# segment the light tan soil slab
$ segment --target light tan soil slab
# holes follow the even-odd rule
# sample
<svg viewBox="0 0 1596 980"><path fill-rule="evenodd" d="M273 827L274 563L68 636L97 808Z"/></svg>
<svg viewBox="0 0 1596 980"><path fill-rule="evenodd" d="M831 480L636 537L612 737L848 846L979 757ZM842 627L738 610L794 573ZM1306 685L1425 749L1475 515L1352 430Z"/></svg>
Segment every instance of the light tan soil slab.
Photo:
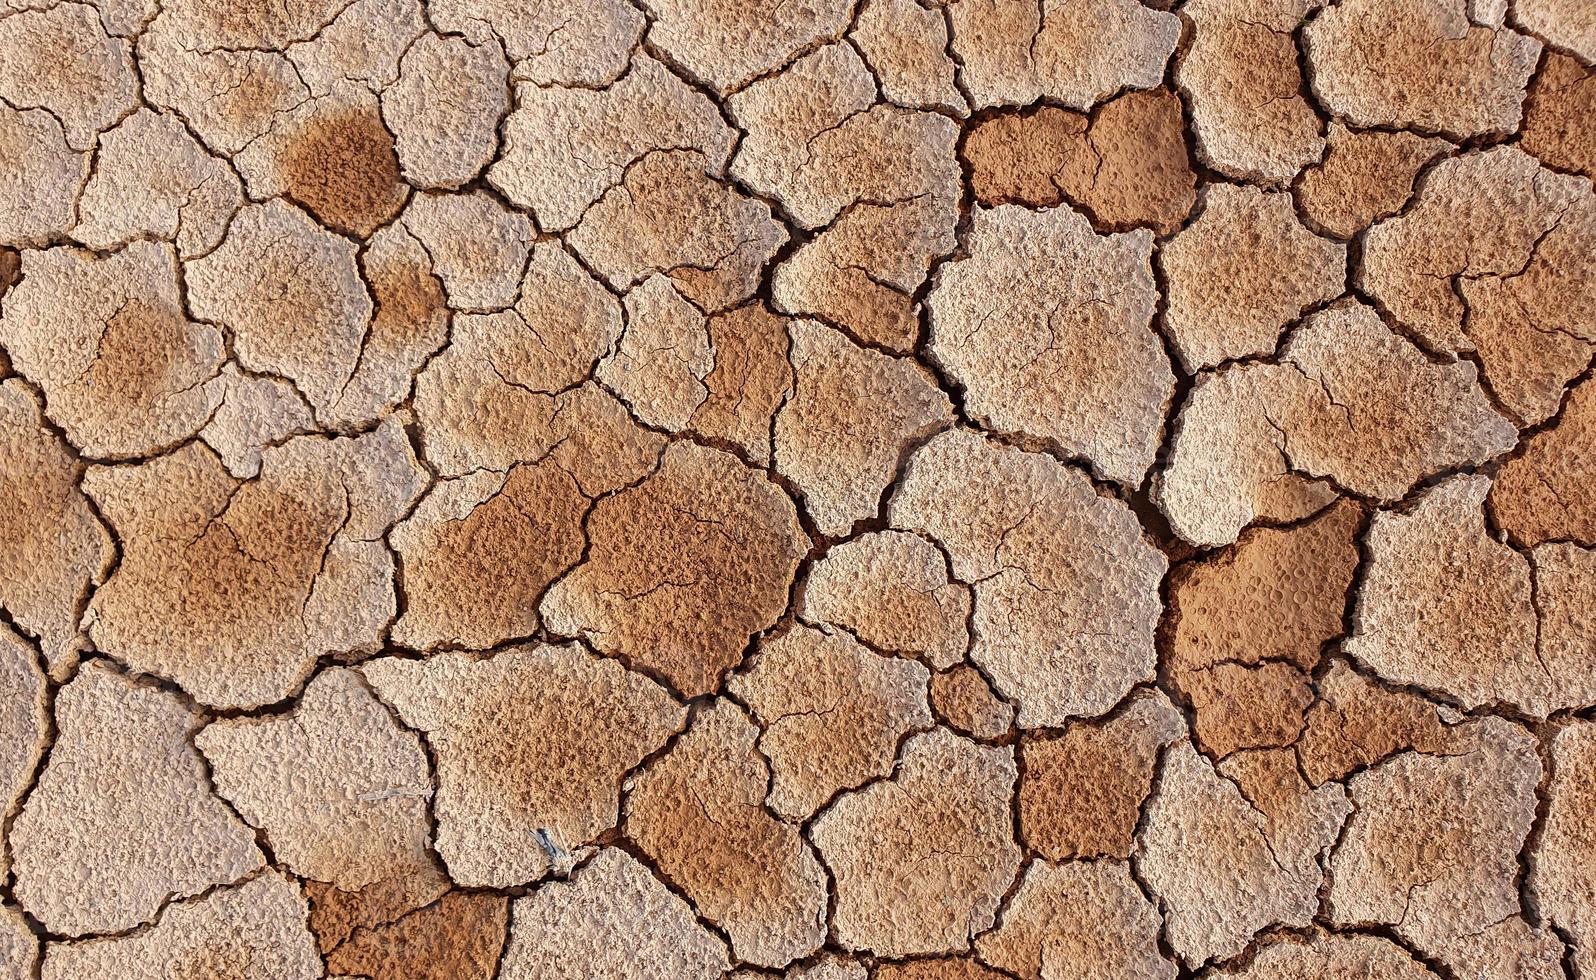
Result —
<svg viewBox="0 0 1596 980"><path fill-rule="evenodd" d="M986 670L1000 693L1016 702L1021 727L1057 726L1072 717L1102 714L1152 671L1155 659L1152 637L1157 617L1157 588L1167 566L1163 555L1145 541L1130 511L1112 497L1100 496L1084 474L1044 454L1022 452L961 429L943 433L916 452L889 510L893 525L931 535L948 550L957 579L975 583L971 659Z"/></svg>
<svg viewBox="0 0 1596 980"><path fill-rule="evenodd" d="M1360 921L1386 924L1418 950L1458 970L1482 971L1481 975L1556 976L1561 949L1556 939L1518 918L1517 855L1535 815L1535 788L1543 772L1531 737L1520 727L1493 717L1471 725L1466 743L1453 754L1435 757L1409 752L1349 780L1350 796L1356 808L1330 860L1329 910L1332 922Z"/></svg>
<svg viewBox="0 0 1596 980"><path fill-rule="evenodd" d="M427 761L419 738L402 728L354 671L339 669L323 672L308 686L294 713L266 720L220 720L196 735L196 747L206 756L217 792L271 839L274 855L304 878L329 882L343 891L354 891L375 882L421 873L430 867L427 805L431 792ZM294 788L288 796L279 792L284 785Z"/></svg>
<svg viewBox="0 0 1596 980"><path fill-rule="evenodd" d="M541 878L560 862L569 867L569 854L617 824L622 776L663 744L682 722L682 709L658 686L612 661L597 658L576 647L529 646L510 649L484 661L453 652L421 661L384 657L361 670L406 725L423 732L437 768L435 846L457 882L488 887L527 883Z"/></svg>
<svg viewBox="0 0 1596 980"><path fill-rule="evenodd" d="M911 738L903 748L896 776L842 797L815 822L811 836L837 884L833 923L842 945L889 956L967 950L974 934L985 931L993 922L1000 901L1018 870L1020 851L1013 838L1007 799L1017 776L1012 750L977 745L943 728Z"/></svg>
<svg viewBox="0 0 1596 980"><path fill-rule="evenodd" d="M1430 361L1418 346L1386 326L1372 307L1346 302L1311 315L1287 340L1281 360L1244 363L1199 379L1176 422L1169 461L1154 492L1175 533L1197 545L1212 546L1233 543L1242 528L1256 521L1285 522L1306 518L1333 500L1332 485L1385 502L1400 499L1425 477L1504 454L1516 441L1514 426L1491 406L1472 362Z"/></svg>
<svg viewBox="0 0 1596 980"><path fill-rule="evenodd" d="M1156 297L1150 264L1151 236L1145 231L1099 236L1085 217L1066 207L1038 212L1008 205L974 211L970 256L945 268L931 296L931 354L966 391L966 411L996 430L1047 439L1072 456L1084 457L1102 477L1133 486L1140 483L1156 451L1174 379L1151 323Z"/></svg>
<svg viewBox="0 0 1596 980"><path fill-rule="evenodd" d="M124 937L49 945L41 974L51 980L112 975L148 980L176 977L226 976L247 980L314 980L324 974L310 932L304 925L305 901L295 883L276 872L268 871L239 886L219 889L193 901L172 905L150 929Z"/></svg>
<svg viewBox="0 0 1596 980"><path fill-rule="evenodd" d="M86 664L55 700L57 738L40 778L11 829L16 896L26 910L55 934L70 936L123 931L153 919L164 903L237 881L264 863L253 832L214 794L201 759L190 742L199 718L177 696L137 681L100 662ZM70 878L59 873L62 866L77 870Z"/></svg>
<svg viewBox="0 0 1596 980"><path fill-rule="evenodd" d="M715 980L729 965L724 943L695 920L691 907L657 880L648 868L622 851L606 847L565 882L555 882L512 904L510 939L499 972L504 980L568 980L599 975L625 980L675 976L684 980Z"/></svg>
<svg viewBox="0 0 1596 980"><path fill-rule="evenodd" d="M0 600L17 625L38 637L46 663L53 674L61 675L75 663L78 651L85 646L78 627L79 602L87 597L92 585L102 582L113 556L113 542L76 481L77 464L69 448L45 422L37 396L16 379L0 383L0 439L8 464L0 473L0 491L11 517L0 526Z"/></svg>

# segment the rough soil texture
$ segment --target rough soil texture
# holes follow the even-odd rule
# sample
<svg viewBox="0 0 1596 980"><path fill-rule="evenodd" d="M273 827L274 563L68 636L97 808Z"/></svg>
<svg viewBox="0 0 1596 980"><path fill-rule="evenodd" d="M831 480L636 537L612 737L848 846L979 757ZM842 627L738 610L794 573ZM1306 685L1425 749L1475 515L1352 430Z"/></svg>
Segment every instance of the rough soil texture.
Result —
<svg viewBox="0 0 1596 980"><path fill-rule="evenodd" d="M1596 952L1596 4L1584 0L0 0L0 980L1592 980Z"/></svg>

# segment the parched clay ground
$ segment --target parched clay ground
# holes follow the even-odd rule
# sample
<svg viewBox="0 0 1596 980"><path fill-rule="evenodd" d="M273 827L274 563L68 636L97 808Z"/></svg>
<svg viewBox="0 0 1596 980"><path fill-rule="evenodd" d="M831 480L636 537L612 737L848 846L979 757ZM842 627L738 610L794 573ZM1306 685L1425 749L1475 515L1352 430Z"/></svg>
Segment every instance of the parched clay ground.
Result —
<svg viewBox="0 0 1596 980"><path fill-rule="evenodd" d="M0 980L1175 980L1573 980L1596 977L1596 7L1584 0L0 0Z"/></svg>

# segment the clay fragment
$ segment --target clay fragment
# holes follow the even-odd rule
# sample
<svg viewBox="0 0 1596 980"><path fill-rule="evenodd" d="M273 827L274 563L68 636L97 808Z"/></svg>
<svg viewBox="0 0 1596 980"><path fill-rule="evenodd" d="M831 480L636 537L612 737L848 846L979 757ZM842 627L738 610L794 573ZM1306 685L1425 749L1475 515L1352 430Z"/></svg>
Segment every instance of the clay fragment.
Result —
<svg viewBox="0 0 1596 980"><path fill-rule="evenodd" d="M635 778L626 805L626 831L688 897L700 914L724 928L738 960L777 968L813 951L825 940L826 896L825 874L810 847L794 826L780 822L762 806L771 771L754 747L760 731L735 703L721 701L699 715L670 751Z"/></svg>
<svg viewBox="0 0 1596 980"><path fill-rule="evenodd" d="M547 587L579 560L586 540L581 527L590 502L572 476L554 462L515 466L507 474L483 469L455 479L439 480L408 519L395 526L388 538L399 556L407 605L390 633L394 643L422 650L440 647L484 648L533 635L540 624L536 606Z"/></svg>
<svg viewBox="0 0 1596 980"><path fill-rule="evenodd" d="M777 267L770 284L774 308L796 316L810 316L838 327L861 344L895 354L910 354L920 336L923 304L917 298L934 262L943 258L955 248L956 210L948 198L922 194L890 205L862 201L846 207L831 224Z"/></svg>
<svg viewBox="0 0 1596 980"><path fill-rule="evenodd" d="M232 336L234 354L243 368L285 377L294 383L320 417L330 414L357 366L374 306L357 269L355 244L318 225L308 213L280 198L264 204L245 206L234 219L222 244L208 255L185 264L189 304L196 317L226 325Z"/></svg>
<svg viewBox="0 0 1596 980"><path fill-rule="evenodd" d="M1414 694L1392 690L1364 676L1344 662L1338 662L1318 680L1319 700L1310 708L1296 749L1304 773L1314 785L1341 779L1407 749L1434 755L1449 754L1458 739L1436 705Z"/></svg>
<svg viewBox="0 0 1596 980"><path fill-rule="evenodd" d="M427 34L413 44L402 59L398 82L381 93L381 114L395 134L394 150L404 177L411 185L425 189L455 189L476 177L489 164L498 145L495 125L509 108L508 69L501 46L492 41L474 45L464 39Z"/></svg>
<svg viewBox="0 0 1596 980"><path fill-rule="evenodd" d="M1283 787L1278 775L1265 772L1248 777L1255 760L1240 758L1237 768L1220 771L1186 742L1176 742L1168 751L1139 845L1141 873L1166 908L1166 934L1172 947L1188 967L1237 955L1260 930L1279 925L1297 928L1308 924L1318 909L1318 892L1323 874L1318 859L1333 844L1350 806L1339 784L1311 789L1291 775ZM1273 788L1280 798L1271 801L1260 793ZM1289 758L1283 760L1287 773L1294 773Z"/></svg>
<svg viewBox="0 0 1596 980"><path fill-rule="evenodd" d="M87 663L55 697L56 740L39 780L9 831L16 898L30 914L54 933L71 937L127 930L154 918L166 902L240 880L264 862L253 833L211 791L203 763L189 740L200 718L175 695L138 682L98 660ZM92 970L62 976L105 975ZM75 869L70 877L59 874L62 867Z"/></svg>
<svg viewBox="0 0 1596 980"><path fill-rule="evenodd" d="M707 0L663 0L652 7L656 20L649 37L689 70L724 95L751 79L791 60L792 55L821 38L836 35L849 24L850 5L842 0L823 0L796 6L773 0Z"/></svg>
<svg viewBox="0 0 1596 980"><path fill-rule="evenodd" d="M408 190L402 180L393 136L385 124L377 97L364 86L343 82L326 95L302 103L274 116L269 129L232 156L253 199L285 195L327 228L364 239L399 212Z"/></svg>
<svg viewBox="0 0 1596 980"><path fill-rule="evenodd" d="M39 646L48 670L58 681L76 663L78 652L88 646L79 627L79 605L103 579L114 556L113 543L77 483L77 464L68 446L47 427L38 398L15 378L0 383L0 465L0 497L9 518L0 523L0 603L17 625L39 637Z"/></svg>
<svg viewBox="0 0 1596 980"><path fill-rule="evenodd" d="M1387 980L1427 980L1434 976L1432 971L1397 944L1379 936L1315 933L1309 937L1286 936L1264 947L1250 965L1235 975L1246 980L1361 980L1379 976Z"/></svg>
<svg viewBox="0 0 1596 980"><path fill-rule="evenodd" d="M335 423L358 424L380 417L411 395L416 372L449 340L450 317L439 263L435 262L422 241L397 223L379 230L369 239L361 257L361 271L376 305L356 363L342 389L330 417Z"/></svg>
<svg viewBox="0 0 1596 980"><path fill-rule="evenodd" d="M62 124L68 146L80 152L92 148L97 135L121 120L138 103L138 84L129 41L108 35L91 5L66 3L40 9L15 11L0 20L0 48L8 55L0 64L0 101L15 109L45 109Z"/></svg>
<svg viewBox="0 0 1596 980"><path fill-rule="evenodd" d="M1184 5L1181 13L1195 25L1194 36L1176 70L1175 79L1190 100L1194 130L1200 152L1210 165L1234 178L1277 186L1288 182L1304 167L1319 160L1324 144L1317 114L1304 96L1294 29L1320 0L1199 0Z"/></svg>
<svg viewBox="0 0 1596 980"><path fill-rule="evenodd" d="M36 767L50 744L51 717L45 677L34 649L8 628L0 628L0 715L0 812L8 816L15 814L32 784ZM0 875L9 874L11 857L9 848L0 847ZM0 974L8 957L0 951ZM8 944L0 937L0 948Z"/></svg>
<svg viewBox="0 0 1596 980"><path fill-rule="evenodd" d="M1236 545L1208 559L1184 567L1175 575L1170 593L1175 617L1168 676L1192 708L1200 747L1219 758L1241 749L1287 746L1296 742L1313 696L1308 675L1317 667L1323 647L1342 633L1349 588L1359 561L1356 539L1363 518L1358 507L1344 501L1291 529L1257 528L1244 533Z"/></svg>
<svg viewBox="0 0 1596 980"><path fill-rule="evenodd" d="M1557 423L1525 439L1523 451L1503 465L1492 486L1489 501L1491 518L1511 539L1531 547L1550 541L1571 540L1586 546L1596 545L1596 499L1589 474L1596 465L1596 385L1582 383L1569 394Z"/></svg>
<svg viewBox="0 0 1596 980"><path fill-rule="evenodd" d="M1050 860L1116 858L1129 857L1140 812L1152 790L1164 748L1186 734L1177 709L1162 695L1139 696L1121 713L1101 723L1075 722L1058 735L1024 734L1019 745L1024 772L1018 791L1020 829L1026 845Z"/></svg>
<svg viewBox="0 0 1596 980"><path fill-rule="evenodd" d="M426 249L452 309L484 312L506 309L521 299L523 272L532 275L526 264L536 230L530 218L510 209L493 196L480 190L454 194L429 193L416 195L404 212L404 225Z"/></svg>
<svg viewBox="0 0 1596 980"><path fill-rule="evenodd" d="M1006 976L982 964L972 956L917 959L895 963L885 962L878 964L874 977L878 980L1001 980Z"/></svg>
<svg viewBox="0 0 1596 980"><path fill-rule="evenodd" d="M1232 185L1215 185L1206 189L1203 214L1161 249L1160 261L1167 285L1166 324L1188 372L1213 367L1226 361L1273 353L1282 331L1311 307L1334 299L1345 290L1346 248L1311 233L1298 219L1289 194Z"/></svg>
<svg viewBox="0 0 1596 980"><path fill-rule="evenodd" d="M270 870L238 886L218 889L194 901L170 904L151 928L124 936L73 943L50 943L41 970L45 980L66 980L94 976L116 976L136 980L166 980L176 978L226 977L241 980L317 980L324 972L310 932L304 925L305 901L294 880Z"/></svg>
<svg viewBox="0 0 1596 980"><path fill-rule="evenodd" d="M984 669L1002 695L1016 704L1021 728L1059 725L1073 717L1102 715L1135 684L1149 678L1156 658L1152 641L1159 605L1156 589L1166 567L1164 556L1144 540L1132 513L1115 499L1099 495L1084 475L1046 455L1005 447L964 429L941 433L916 452L888 510L892 526L930 535L947 549L956 579L975 583L971 658Z"/></svg>
<svg viewBox="0 0 1596 980"><path fill-rule="evenodd" d="M89 175L89 153L73 150L67 143L61 123L43 109L19 110L0 102L0 158L5 160L10 178L0 185L0 243L9 246L43 246L68 230L74 222L74 204Z"/></svg>
<svg viewBox="0 0 1596 980"><path fill-rule="evenodd" d="M1305 725L1304 714L1314 700L1310 677L1289 664L1271 663L1255 667L1226 663L1183 679L1182 691L1196 713L1193 728L1200 749L1220 759L1242 750L1286 747L1295 744Z"/></svg>
<svg viewBox="0 0 1596 980"><path fill-rule="evenodd" d="M914 0L873 0L858 13L850 35L858 45L873 74L879 79L886 99L905 108L944 109L960 114L967 112L967 103L955 84L956 67L947 51L948 41L947 26L939 11L920 5Z"/></svg>
<svg viewBox="0 0 1596 980"><path fill-rule="evenodd" d="M1054 206L1067 201L1088 211L1097 227L1118 232L1145 225L1161 236L1175 232L1194 204L1196 178L1189 163L1180 100L1166 89L1127 93L1104 104L1090 117L1047 105L1033 112L999 114L977 124L966 141L965 155L973 164L972 184L982 204L1019 203L1034 207Z"/></svg>
<svg viewBox="0 0 1596 980"><path fill-rule="evenodd" d="M1174 379L1151 323L1157 293L1150 264L1151 236L1145 229L1121 235L1098 236L1087 219L1066 206L1038 213L1005 204L994 209L975 209L966 258L943 267L931 296L931 354L954 381L966 387L966 411L995 429L1051 440L1069 454L1085 457L1099 474L1127 486L1139 485L1153 458Z"/></svg>
<svg viewBox="0 0 1596 980"><path fill-rule="evenodd" d="M717 980L728 968L728 953L723 943L696 921L691 906L660 883L645 866L621 850L606 848L573 873L569 881L553 882L512 903L510 940L498 975L505 980L579 980L597 975L623 980L668 977L684 980Z"/></svg>
<svg viewBox="0 0 1596 980"><path fill-rule="evenodd" d="M1385 923L1414 948L1454 969L1479 975L1553 977L1560 972L1561 943L1520 918L1517 858L1535 815L1535 789L1543 771L1530 735L1518 726L1496 717L1472 722L1462 733L1469 741L1448 755L1428 756L1409 751L1352 778L1348 787L1355 809L1330 861L1329 913L1332 922Z"/></svg>
<svg viewBox="0 0 1596 980"><path fill-rule="evenodd" d="M772 418L791 392L793 369L787 355L791 345L786 322L755 302L708 317L688 301L667 276L654 275L626 295L626 330L594 372L598 381L624 401L633 414L645 424L675 432L690 432L736 444L757 464L769 462L772 446Z"/></svg>
<svg viewBox="0 0 1596 980"><path fill-rule="evenodd" d="M1014 707L1000 699L976 669L968 664L957 664L950 670L932 675L930 693L933 709L938 719L960 733L976 739L997 739L1009 732L1014 721Z"/></svg>
<svg viewBox="0 0 1596 980"><path fill-rule="evenodd" d="M423 0L352 0L333 12L333 18L311 36L287 45L285 53L299 76L313 94L325 97L344 81L360 82L375 93L391 88L399 79L401 58L428 29Z"/></svg>
<svg viewBox="0 0 1596 980"><path fill-rule="evenodd" d="M1323 645L1340 634L1348 590L1359 560L1356 542L1361 516L1358 507L1342 502L1298 526L1287 529L1260 528L1249 532L1232 548L1208 560L1182 570L1171 593L1180 616L1174 628L1172 665L1177 673L1201 671L1229 662L1254 667L1271 662L1287 662L1304 671L1313 671Z"/></svg>
<svg viewBox="0 0 1596 980"><path fill-rule="evenodd" d="M892 772L900 742L909 732L929 728L932 722L926 700L927 670L915 662L873 654L846 634L830 634L801 625L777 639L763 644L746 669L730 680L730 691L749 706L764 729L758 744L773 768L768 800L772 810L789 819L807 819L841 790L855 788Z"/></svg>
<svg viewBox="0 0 1596 980"><path fill-rule="evenodd" d="M514 203L530 209L543 229L558 232L573 228L602 196L628 178L631 169L657 150L698 150L704 174L723 178L735 135L717 113L714 105L653 58L638 54L621 79L608 88L598 90L519 84L514 106L504 123L504 146L488 171L488 180Z"/></svg>
<svg viewBox="0 0 1596 980"><path fill-rule="evenodd" d="M1309 516L1335 499L1325 480L1365 496L1394 502L1427 476L1504 453L1517 441L1514 426L1490 406L1471 362L1434 363L1412 343L1386 326L1371 307L1346 301L1308 316L1287 342L1280 361L1247 363L1201 378L1182 408L1168 461L1153 492L1176 533L1194 544L1212 546L1233 543L1242 528L1256 521L1287 522Z"/></svg>
<svg viewBox="0 0 1596 980"><path fill-rule="evenodd" d="M29 980L37 976L41 942L22 915L13 905L0 905L0 975L9 980Z"/></svg>
<svg viewBox="0 0 1596 980"><path fill-rule="evenodd" d="M229 361L214 382L219 389L219 403L198 436L219 456L229 474L238 479L250 479L259 475L264 450L297 434L308 434L316 429L312 409L290 382L269 376L248 374Z"/></svg>
<svg viewBox="0 0 1596 980"><path fill-rule="evenodd" d="M195 737L196 747L206 756L217 792L271 839L274 856L302 876L332 883L344 891L354 891L378 881L419 874L430 867L427 803L432 794L431 775L418 737L400 727L357 675L345 669L326 670L310 683L291 714L268 719L224 719L210 724Z"/></svg>
<svg viewBox="0 0 1596 980"><path fill-rule="evenodd" d="M1551 45L1569 50L1588 64L1596 61L1596 15L1588 6L1573 0L1524 0L1515 9L1515 15L1525 27L1548 40Z"/></svg>
<svg viewBox="0 0 1596 980"><path fill-rule="evenodd" d="M668 275L686 298L709 313L735 305L754 293L762 266L788 238L786 230L772 218L769 207L706 175L706 158L697 151L660 151L649 153L627 170L624 179L590 206L566 239L614 289L625 292L655 272Z"/></svg>
<svg viewBox="0 0 1596 980"><path fill-rule="evenodd" d="M1567 383L1583 371L1596 349L1596 288L1590 274L1596 263L1596 192L1588 179L1549 171L1515 145L1438 162L1429 172L1413 206L1400 215L1378 223L1365 235L1362 285L1399 320L1415 331L1429 347L1444 351L1477 352L1484 379L1498 401L1524 425L1536 424L1555 412Z"/></svg>
<svg viewBox="0 0 1596 980"><path fill-rule="evenodd" d="M1338 121L1331 122L1328 135L1328 151L1322 162L1308 168L1295 189L1298 205L1307 225L1341 238L1351 238L1377 220L1396 214L1413 196L1415 180L1426 164L1451 148L1444 140L1407 132L1361 131L1349 129Z"/></svg>
<svg viewBox="0 0 1596 980"><path fill-rule="evenodd" d="M869 533L835 546L812 565L799 610L805 618L838 626L856 635L874 649L922 658L935 669L945 669L963 658L968 642L966 622L971 606L970 588L950 579L946 559L934 544L916 535L897 531Z"/></svg>
<svg viewBox="0 0 1596 980"><path fill-rule="evenodd" d="M689 698L715 689L722 674L740 661L750 636L772 625L787 603L789 585L807 545L791 500L779 487L729 454L685 441L669 445L657 469L645 481L598 502L586 523L589 545L585 560L548 590L539 607L546 626L557 635L584 636L600 650L626 656L629 662L664 677L678 692Z"/></svg>
<svg viewBox="0 0 1596 980"><path fill-rule="evenodd" d="M200 702L219 707L254 707L290 697L307 679L317 658L327 654L375 652L396 609L392 554L381 539L419 495L424 473L412 454L399 416L392 416L374 431L356 437L299 436L263 452L259 477L240 481L229 475L218 457L200 442L136 466L93 468L83 484L123 543L122 562L91 600L84 621L97 647L132 667L172 679Z"/></svg>
<svg viewBox="0 0 1596 980"><path fill-rule="evenodd" d="M1550 751L1552 774L1549 790L1550 799L1540 843L1532 867L1530 889L1543 916L1571 939L1575 968L1585 970L1596 966L1596 891L1585 870L1596 857L1596 840L1587 817L1596 795L1596 726L1582 721L1561 729L1551 740Z"/></svg>
<svg viewBox="0 0 1596 980"><path fill-rule="evenodd" d="M1160 914L1135 883L1126 865L1111 861L1054 865L1034 860L1027 868L1020 886L1010 901L1002 924L976 941L983 960L1027 980L1037 980L1058 975L1135 978L1139 980L1169 980L1176 975L1176 965L1163 958L1158 949Z"/></svg>
<svg viewBox="0 0 1596 980"><path fill-rule="evenodd" d="M170 245L139 241L104 257L70 247L25 251L21 264L22 281L7 293L0 335L16 369L42 388L50 416L78 451L95 458L112 459L151 455L168 450L200 430L216 407L220 393L213 383L225 356L222 333L213 325L192 320L181 299L177 256Z"/></svg>
<svg viewBox="0 0 1596 980"><path fill-rule="evenodd" d="M1585 123L1596 110L1596 70L1584 66L1576 59L1552 50L1547 54L1543 68L1532 82L1523 125L1522 146L1548 167L1579 172L1588 177L1596 177L1596 137Z"/></svg>
<svg viewBox="0 0 1596 980"><path fill-rule="evenodd" d="M952 423L951 403L929 373L913 361L896 359L857 346L836 331L812 321L794 321L789 327L792 340L789 356L795 375L794 388L775 419L774 446L776 469L793 481L811 518L822 535L844 535L856 522L876 516L882 493L896 477L906 449Z"/></svg>
<svg viewBox="0 0 1596 980"><path fill-rule="evenodd" d="M844 947L888 956L968 950L972 937L991 926L1003 894L1019 869L1020 850L1013 840L1008 800L1017 774L1011 749L979 746L942 728L912 737L905 745L894 777L841 797L814 822L810 835L835 879L836 898L832 918L833 934Z"/></svg>
<svg viewBox="0 0 1596 980"><path fill-rule="evenodd" d="M77 205L80 217L71 234L90 248L104 250L147 236L176 243L184 259L208 252L219 244L228 222L244 201L240 180L226 164L197 143L177 116L141 109L101 136L94 171Z"/></svg>
<svg viewBox="0 0 1596 980"><path fill-rule="evenodd" d="M831 44L801 58L779 74L757 81L727 99L727 110L748 135L740 142L730 172L779 200L796 221L808 229L829 224L845 206L861 201L890 205L926 195L952 205L958 194L958 166L953 153L958 131L950 119L935 113L906 111L876 102L875 83L864 61L850 44Z"/></svg>
<svg viewBox="0 0 1596 980"><path fill-rule="evenodd" d="M554 870L569 871L572 854L617 824L621 777L661 745L680 726L684 712L659 686L612 660L597 658L574 646L522 646L479 660L460 653L441 653L420 661L384 657L360 668L381 698L396 709L403 723L423 733L437 765L435 846L457 884L504 888L537 880Z"/></svg>
<svg viewBox="0 0 1596 980"><path fill-rule="evenodd" d="M327 956L328 970L380 980L492 980L508 931L508 903L504 896L453 891L432 906L408 914L393 923L359 933Z"/></svg>
<svg viewBox="0 0 1596 980"><path fill-rule="evenodd" d="M1381 126L1451 134L1460 138L1513 132L1518 126L1527 82L1540 53L1541 43L1500 24L1482 25L1470 20L1467 0L1352 0L1328 6L1303 31L1304 48L1311 67L1310 80L1317 98L1325 108L1357 126Z"/></svg>
<svg viewBox="0 0 1596 980"><path fill-rule="evenodd" d="M1150 9L1132 0L1090 0L1080 3L1047 2L1038 4L1028 0L958 0L948 4L954 51L963 67L963 80L978 109L997 105L1026 105L1045 97L1076 109L1086 109L1121 89L1149 89L1159 83L1180 35L1180 22L1174 15Z"/></svg>
<svg viewBox="0 0 1596 980"><path fill-rule="evenodd" d="M1365 541L1371 558L1354 616L1355 633L1344 644L1348 652L1391 681L1440 691L1467 707L1506 702L1537 718L1596 698L1589 644L1569 641L1582 628L1573 611L1591 589L1582 578L1593 566L1583 549L1545 545L1529 558L1493 538L1487 529L1482 504L1491 487L1488 477L1459 475L1425 492L1410 513L1377 513Z"/></svg>
<svg viewBox="0 0 1596 980"><path fill-rule="evenodd" d="M451 887L447 876L435 865L408 877L386 879L352 892L341 891L328 883L305 881L305 891L310 904L309 925L324 955L340 947L359 930L373 930L397 922L407 914L428 905L448 893Z"/></svg>
<svg viewBox="0 0 1596 980"><path fill-rule="evenodd" d="M462 34L470 43L479 45L498 40L504 44L506 56L513 66L512 78L547 86L577 86L602 88L615 81L625 68L630 50L634 49L644 29L644 14L623 0L461 0L438 0L429 4L433 21L442 32Z"/></svg>
<svg viewBox="0 0 1596 980"><path fill-rule="evenodd" d="M297 64L282 53L287 45L311 38L336 12L327 0L279 7L259 17L241 16L229 5L182 0L164 5L138 38L137 52L144 99L154 109L173 112L186 120L197 136L211 151L231 156L272 131L279 117L304 105L314 95Z"/></svg>

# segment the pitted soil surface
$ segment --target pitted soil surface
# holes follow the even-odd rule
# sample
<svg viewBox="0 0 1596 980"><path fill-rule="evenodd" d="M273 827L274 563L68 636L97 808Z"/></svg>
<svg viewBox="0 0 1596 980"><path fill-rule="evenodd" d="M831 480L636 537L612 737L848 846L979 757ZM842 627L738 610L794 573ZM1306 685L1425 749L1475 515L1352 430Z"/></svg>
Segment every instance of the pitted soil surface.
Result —
<svg viewBox="0 0 1596 980"><path fill-rule="evenodd" d="M1569 980L1596 975L1596 40L1589 0L46 0L0 0L0 980Z"/></svg>

